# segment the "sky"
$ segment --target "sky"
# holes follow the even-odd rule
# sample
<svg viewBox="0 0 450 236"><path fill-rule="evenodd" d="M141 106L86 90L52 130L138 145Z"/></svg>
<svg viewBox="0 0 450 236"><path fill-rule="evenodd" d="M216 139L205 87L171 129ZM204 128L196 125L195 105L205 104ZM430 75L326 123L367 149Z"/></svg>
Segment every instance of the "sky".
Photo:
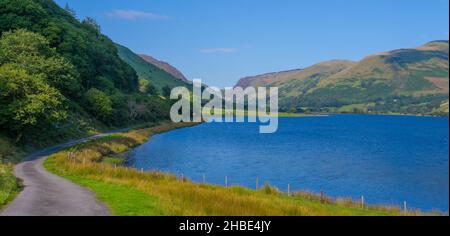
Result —
<svg viewBox="0 0 450 236"><path fill-rule="evenodd" d="M179 69L190 79L201 79L210 86L226 87L235 85L240 78L264 73L304 68L319 62L336 59L359 60L371 54L402 48L412 48L434 40L449 40L449 0L212 0L55 0L59 5L64 6L68 3L77 13L78 18L93 17L102 26L102 32L114 41L127 47L137 53L143 53L168 62Z"/></svg>

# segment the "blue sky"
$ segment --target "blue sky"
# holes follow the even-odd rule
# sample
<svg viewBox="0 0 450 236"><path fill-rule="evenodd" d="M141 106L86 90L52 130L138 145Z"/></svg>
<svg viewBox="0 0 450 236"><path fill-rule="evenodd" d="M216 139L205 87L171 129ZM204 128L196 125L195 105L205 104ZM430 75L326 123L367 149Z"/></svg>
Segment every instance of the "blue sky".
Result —
<svg viewBox="0 0 450 236"><path fill-rule="evenodd" d="M222 87L234 85L241 77L276 71L303 68L322 61L334 59L360 60L364 56L393 49L415 47L432 40L449 39L449 0L443 0L209 0L55 0L63 7L67 2L76 12L79 18L90 16L96 19L102 27L102 32L110 37L116 42L124 45L138 53L144 53L168 62L180 69L189 79L200 78L210 85Z"/></svg>

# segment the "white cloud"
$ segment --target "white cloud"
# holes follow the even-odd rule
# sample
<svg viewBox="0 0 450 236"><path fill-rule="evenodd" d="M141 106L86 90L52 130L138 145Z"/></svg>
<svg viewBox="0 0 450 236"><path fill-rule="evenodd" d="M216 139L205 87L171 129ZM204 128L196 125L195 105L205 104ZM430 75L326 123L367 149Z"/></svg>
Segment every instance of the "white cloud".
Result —
<svg viewBox="0 0 450 236"><path fill-rule="evenodd" d="M150 20L168 20L169 18L168 16L155 14L154 13L139 11L133 10L129 10L117 9L106 13L107 16L113 18L127 20L147 19Z"/></svg>
<svg viewBox="0 0 450 236"><path fill-rule="evenodd" d="M236 49L232 48L203 48L205 49L201 49L201 52L205 54L209 54L220 53L227 54L236 52Z"/></svg>

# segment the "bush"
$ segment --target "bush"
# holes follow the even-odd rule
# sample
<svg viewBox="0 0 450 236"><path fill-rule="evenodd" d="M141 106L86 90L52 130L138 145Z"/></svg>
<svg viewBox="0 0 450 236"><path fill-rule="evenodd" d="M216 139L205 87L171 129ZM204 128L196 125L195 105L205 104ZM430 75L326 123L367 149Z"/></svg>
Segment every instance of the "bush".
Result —
<svg viewBox="0 0 450 236"><path fill-rule="evenodd" d="M112 102L110 98L103 92L97 89L93 88L92 88L85 93L84 98L86 100L87 106L86 106L95 117L105 122L109 122L108 118L109 119L112 116L114 111L112 107Z"/></svg>

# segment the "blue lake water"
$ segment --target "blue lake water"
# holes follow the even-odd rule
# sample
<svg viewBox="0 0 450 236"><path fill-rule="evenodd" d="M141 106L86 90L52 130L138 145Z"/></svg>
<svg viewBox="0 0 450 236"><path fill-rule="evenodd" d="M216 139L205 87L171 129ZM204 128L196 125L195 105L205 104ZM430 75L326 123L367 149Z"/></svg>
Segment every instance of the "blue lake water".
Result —
<svg viewBox="0 0 450 236"><path fill-rule="evenodd" d="M148 142L129 153L130 160L129 165L147 170L158 170L188 177L192 180L201 182L204 174L208 183L224 185L226 175L230 183L255 188L257 177L260 183L266 182L285 191L289 183L293 190L323 191L328 195L335 197L343 196L358 199L363 195L368 203L402 205L404 200L411 207L427 210L436 209L447 212L449 208L449 118L394 116L338 115L323 117L280 118L278 132L274 134L259 134L259 123L222 123L206 124L177 130L155 136Z"/></svg>

